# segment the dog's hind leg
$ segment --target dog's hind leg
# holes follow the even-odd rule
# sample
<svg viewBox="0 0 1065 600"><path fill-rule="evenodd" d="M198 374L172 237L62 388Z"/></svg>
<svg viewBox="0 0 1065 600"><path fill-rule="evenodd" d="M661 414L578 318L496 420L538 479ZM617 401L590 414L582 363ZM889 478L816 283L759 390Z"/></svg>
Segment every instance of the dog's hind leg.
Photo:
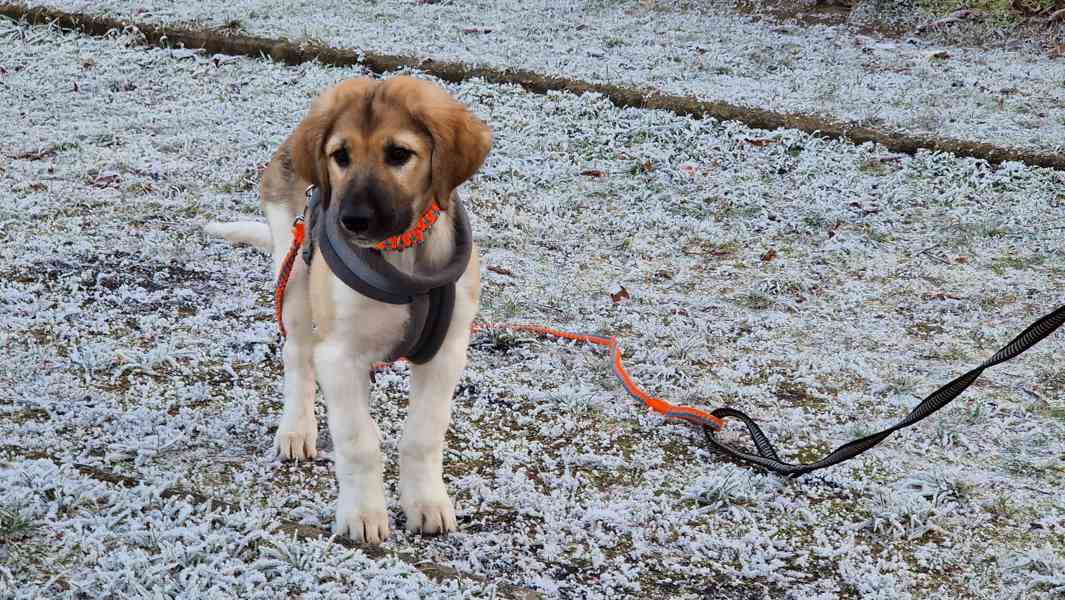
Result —
<svg viewBox="0 0 1065 600"><path fill-rule="evenodd" d="M284 407L274 441L274 451L281 459L314 459L317 454L317 423L314 407L316 389L313 364L314 335L309 297L308 268L301 258L296 257L285 292L282 317L288 334L282 349L284 372ZM268 203L264 206L274 242L273 263L275 279L292 240L291 226L295 217L285 205Z"/></svg>

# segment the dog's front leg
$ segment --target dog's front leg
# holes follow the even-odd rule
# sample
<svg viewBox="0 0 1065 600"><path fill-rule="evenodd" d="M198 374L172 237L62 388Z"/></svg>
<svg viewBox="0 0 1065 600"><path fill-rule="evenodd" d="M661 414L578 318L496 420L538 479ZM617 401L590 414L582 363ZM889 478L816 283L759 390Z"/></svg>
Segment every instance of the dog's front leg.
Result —
<svg viewBox="0 0 1065 600"><path fill-rule="evenodd" d="M315 365L327 407L329 427L334 446L336 473L339 487L335 526L336 534L347 535L358 542L378 543L388 537L390 531L384 496L382 455L380 449L380 433L369 412L369 364L355 353L347 341L338 335L324 339L316 346L314 352Z"/></svg>
<svg viewBox="0 0 1065 600"><path fill-rule="evenodd" d="M400 501L407 519L407 530L428 533L444 533L458 529L454 509L443 481L442 464L446 431L449 426L452 396L466 364L469 335L468 323L453 324L447 339L433 360L423 365L412 365L411 397L408 416L400 446Z"/></svg>
<svg viewBox="0 0 1065 600"><path fill-rule="evenodd" d="M274 439L274 453L282 459L314 459L317 455L317 423L314 405L316 389L312 360L314 340L308 292L308 268L298 257L293 264L285 292L282 317L288 333L282 348L284 371L284 409ZM274 242L273 257L273 273L276 280L292 240L291 224L295 217L285 205L278 203L266 204L265 210Z"/></svg>

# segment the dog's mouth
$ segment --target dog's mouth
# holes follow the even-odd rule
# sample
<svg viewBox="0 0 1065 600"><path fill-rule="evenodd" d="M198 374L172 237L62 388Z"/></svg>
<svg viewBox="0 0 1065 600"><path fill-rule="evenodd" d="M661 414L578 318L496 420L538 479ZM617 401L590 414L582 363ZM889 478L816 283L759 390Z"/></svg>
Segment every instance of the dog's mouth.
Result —
<svg viewBox="0 0 1065 600"><path fill-rule="evenodd" d="M379 239L371 238L356 234L348 233L346 235L346 240L350 245L362 248L372 248L388 237L388 235Z"/></svg>
<svg viewBox="0 0 1065 600"><path fill-rule="evenodd" d="M373 248L397 236L401 235L411 228L408 226L393 227L382 232L371 235L360 233L354 233L346 231L341 226L341 231L345 231L346 239L351 245L363 248Z"/></svg>
<svg viewBox="0 0 1065 600"><path fill-rule="evenodd" d="M364 248L371 248L403 234L412 227L411 210L400 210L389 215L381 215L369 223L356 227L352 227L350 218L340 216L338 220L339 230L343 233L345 241L354 246Z"/></svg>

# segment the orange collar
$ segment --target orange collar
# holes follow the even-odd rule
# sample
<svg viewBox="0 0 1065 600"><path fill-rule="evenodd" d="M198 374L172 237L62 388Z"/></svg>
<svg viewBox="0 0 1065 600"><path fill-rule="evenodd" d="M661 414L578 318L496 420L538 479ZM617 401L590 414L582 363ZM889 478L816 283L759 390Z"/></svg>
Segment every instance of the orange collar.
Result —
<svg viewBox="0 0 1065 600"><path fill-rule="evenodd" d="M401 234L389 238L375 245L375 249L386 251L402 251L416 246L423 242L433 224L439 219L439 214L443 211L434 199L429 207L412 228Z"/></svg>

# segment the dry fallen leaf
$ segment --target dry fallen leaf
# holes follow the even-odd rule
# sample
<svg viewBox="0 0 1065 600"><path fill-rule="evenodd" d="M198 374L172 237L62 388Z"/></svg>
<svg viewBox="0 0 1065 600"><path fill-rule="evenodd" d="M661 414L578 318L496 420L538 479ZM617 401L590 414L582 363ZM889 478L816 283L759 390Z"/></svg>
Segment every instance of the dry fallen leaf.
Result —
<svg viewBox="0 0 1065 600"><path fill-rule="evenodd" d="M502 275L509 276L513 276L513 272L506 268L490 265L486 267L488 271Z"/></svg>
<svg viewBox="0 0 1065 600"><path fill-rule="evenodd" d="M770 248L769 250L760 257L763 262L769 262L775 259L778 255L775 249Z"/></svg>
<svg viewBox="0 0 1065 600"><path fill-rule="evenodd" d="M836 234L842 223L841 221L837 221L828 231L828 237L831 238L835 237Z"/></svg>
<svg viewBox="0 0 1065 600"><path fill-rule="evenodd" d="M690 176L703 175L709 175L711 171L711 167L692 164L682 164L677 168L681 171Z"/></svg>
<svg viewBox="0 0 1065 600"><path fill-rule="evenodd" d="M936 293L929 293L923 294L923 300L937 300L942 301L950 299L951 300L960 300L959 297L941 292Z"/></svg>
<svg viewBox="0 0 1065 600"><path fill-rule="evenodd" d="M90 185L100 188L106 188L116 186L118 183L120 178L118 173L113 171L105 171L92 178L89 182Z"/></svg>
<svg viewBox="0 0 1065 600"><path fill-rule="evenodd" d="M598 170L583 170L580 174L584 176L588 176L597 178L601 178L607 175L604 171Z"/></svg>
<svg viewBox="0 0 1065 600"><path fill-rule="evenodd" d="M618 292L609 294L612 301L616 304L621 302L622 300L631 298L630 294L624 286L620 286L620 290Z"/></svg>
<svg viewBox="0 0 1065 600"><path fill-rule="evenodd" d="M748 139L742 140L747 143L759 147L763 147L775 142L775 140L766 138L757 138L755 139Z"/></svg>

